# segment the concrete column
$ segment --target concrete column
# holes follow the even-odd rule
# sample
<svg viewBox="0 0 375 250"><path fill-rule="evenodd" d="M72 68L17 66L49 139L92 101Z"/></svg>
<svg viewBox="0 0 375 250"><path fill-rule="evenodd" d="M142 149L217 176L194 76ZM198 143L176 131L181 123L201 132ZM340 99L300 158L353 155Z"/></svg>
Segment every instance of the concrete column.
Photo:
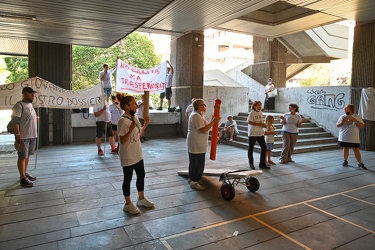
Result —
<svg viewBox="0 0 375 250"><path fill-rule="evenodd" d="M276 87L285 87L286 83L286 55L287 51L285 47L276 39L272 39L272 40L260 37L253 36L254 64L249 74L252 78L261 83L266 84L269 77L273 78L273 82Z"/></svg>
<svg viewBox="0 0 375 250"><path fill-rule="evenodd" d="M32 41L29 41L28 45L29 55L29 77L38 76L64 89L71 89L72 71L72 49L71 45L67 45ZM71 110L57 109L50 109L40 108L40 123L39 142L41 146L53 144L54 145L59 145L73 142L72 141L71 122Z"/></svg>
<svg viewBox="0 0 375 250"><path fill-rule="evenodd" d="M358 109L361 97L362 88L375 87L375 22L362 24L357 22L354 32L353 54L352 61L352 79L351 83L352 87L351 96L351 101ZM375 141L373 137L375 133L375 121L365 120L365 128L361 130L360 134L361 144L361 149L371 151L375 151Z"/></svg>
<svg viewBox="0 0 375 250"><path fill-rule="evenodd" d="M170 61L175 70L172 82L172 106L180 106L181 110L181 125L179 129L179 134L185 136L187 133L187 122L185 116L186 107L191 103L192 98L203 98L203 74L204 52L204 36L203 32L191 32L171 41L171 59Z"/></svg>

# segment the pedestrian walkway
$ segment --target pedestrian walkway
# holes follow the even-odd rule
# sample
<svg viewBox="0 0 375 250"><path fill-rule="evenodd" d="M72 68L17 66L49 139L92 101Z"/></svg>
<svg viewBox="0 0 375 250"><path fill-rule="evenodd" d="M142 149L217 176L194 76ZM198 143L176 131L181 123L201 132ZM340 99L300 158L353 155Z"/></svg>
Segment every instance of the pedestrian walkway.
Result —
<svg viewBox="0 0 375 250"><path fill-rule="evenodd" d="M20 188L16 163L17 155L12 151L0 154L0 249L46 249L51 250L106 249L373 249L375 241L375 152L362 151L364 162L368 170L358 169L352 152L350 152L349 167L342 167L342 150L321 151L294 155L294 163L273 166L258 177L260 188L256 193L249 192L245 186L235 186L236 195L232 201L223 200L219 190L221 185L217 177L204 177L205 191L190 190L186 177L178 176L176 171L188 168L188 156L184 138L161 138L142 143L146 171L145 196L156 205L152 210L140 206L141 214L134 216L122 211L124 200L122 193L122 172L117 155L110 154L110 147L105 148L106 156L98 156L95 144L69 145L44 147L38 150L37 162L35 170L35 156L30 159L29 172L38 178L33 188ZM225 169L248 169L247 150L220 144L217 148L216 161L209 160L209 152L206 158L206 168ZM132 201L136 202L135 176L132 185ZM254 153L256 165L259 154Z"/></svg>

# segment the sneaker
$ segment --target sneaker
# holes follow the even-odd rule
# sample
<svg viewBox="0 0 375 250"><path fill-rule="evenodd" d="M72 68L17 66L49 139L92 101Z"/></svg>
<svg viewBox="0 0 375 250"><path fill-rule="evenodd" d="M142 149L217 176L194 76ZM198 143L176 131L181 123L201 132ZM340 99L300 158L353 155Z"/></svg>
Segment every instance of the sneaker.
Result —
<svg viewBox="0 0 375 250"><path fill-rule="evenodd" d="M266 165L259 165L259 168L262 169L268 169L268 170L271 168Z"/></svg>
<svg viewBox="0 0 375 250"><path fill-rule="evenodd" d="M99 149L98 151L98 155L104 155L104 153L102 149Z"/></svg>
<svg viewBox="0 0 375 250"><path fill-rule="evenodd" d="M348 161L346 160L344 160L342 164L343 167L347 167L348 165Z"/></svg>
<svg viewBox="0 0 375 250"><path fill-rule="evenodd" d="M134 206L132 202L127 205L125 203L123 210L123 211L128 212L131 214L135 215L140 213L139 209Z"/></svg>
<svg viewBox="0 0 375 250"><path fill-rule="evenodd" d="M363 163L359 163L358 166L359 168L363 168L364 170L368 170L367 169L364 165Z"/></svg>
<svg viewBox="0 0 375 250"><path fill-rule="evenodd" d="M152 202L151 202L145 198L141 200L138 200L136 204L138 206L143 206L149 208L150 208L154 207L154 203Z"/></svg>
<svg viewBox="0 0 375 250"><path fill-rule="evenodd" d="M168 112L173 112L171 108L168 108Z"/></svg>
<svg viewBox="0 0 375 250"><path fill-rule="evenodd" d="M37 178L33 176L28 173L25 174L27 178L31 181L35 181Z"/></svg>
<svg viewBox="0 0 375 250"><path fill-rule="evenodd" d="M205 190L205 187L197 182L191 181L190 186L190 188L200 190Z"/></svg>
<svg viewBox="0 0 375 250"><path fill-rule="evenodd" d="M249 163L250 168L254 170L255 170L255 168L253 164Z"/></svg>
<svg viewBox="0 0 375 250"><path fill-rule="evenodd" d="M229 141L233 141L233 138L230 138Z"/></svg>
<svg viewBox="0 0 375 250"><path fill-rule="evenodd" d="M20 179L20 185L23 187L33 187L34 184L26 177L27 178L24 178Z"/></svg>
<svg viewBox="0 0 375 250"><path fill-rule="evenodd" d="M192 181L189 177L188 179L188 183L189 185ZM201 185L203 185L203 181L199 181L197 182Z"/></svg>
<svg viewBox="0 0 375 250"><path fill-rule="evenodd" d="M158 107L157 110L162 110L162 107Z"/></svg>
<svg viewBox="0 0 375 250"><path fill-rule="evenodd" d="M117 147L116 147L112 149L111 152L113 154L117 154Z"/></svg>

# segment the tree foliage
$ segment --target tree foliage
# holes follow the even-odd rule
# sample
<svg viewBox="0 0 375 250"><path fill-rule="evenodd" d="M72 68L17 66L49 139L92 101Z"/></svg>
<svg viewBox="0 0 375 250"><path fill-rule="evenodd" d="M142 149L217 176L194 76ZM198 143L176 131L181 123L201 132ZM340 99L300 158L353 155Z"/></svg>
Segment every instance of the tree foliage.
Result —
<svg viewBox="0 0 375 250"><path fill-rule="evenodd" d="M140 68L150 68L160 64L160 58L155 54L153 42L145 35L135 32L134 32L107 49L97 48L82 46L73 46L73 60L72 64L73 80L72 84L74 90L80 90L99 83L99 73L103 68L103 64L105 63L109 64L109 68L114 68L116 64L117 56L123 61L133 66Z"/></svg>
<svg viewBox="0 0 375 250"><path fill-rule="evenodd" d="M311 66L309 70L309 77L301 81L301 87L321 86L329 86L330 82L330 74L329 69L330 71L330 66L328 63L327 65L321 64L316 64L312 66Z"/></svg>
<svg viewBox="0 0 375 250"><path fill-rule="evenodd" d="M10 83L15 82L29 78L28 69L28 60L27 58L13 57L6 57L4 58L6 65L6 69L9 73L5 81L6 83Z"/></svg>

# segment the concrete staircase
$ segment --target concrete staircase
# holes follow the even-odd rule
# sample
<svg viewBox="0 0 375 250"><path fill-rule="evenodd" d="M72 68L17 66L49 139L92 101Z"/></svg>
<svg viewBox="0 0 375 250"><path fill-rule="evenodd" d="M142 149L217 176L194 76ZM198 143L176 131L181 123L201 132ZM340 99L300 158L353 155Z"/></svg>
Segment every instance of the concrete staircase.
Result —
<svg viewBox="0 0 375 250"><path fill-rule="evenodd" d="M338 149L337 140L331 133L326 131L322 128L318 126L312 120L303 124L301 128L299 128L299 134L298 138L293 154L316 151L332 149ZM247 121L248 113L240 113L233 118L237 123L239 133L233 141L229 141L224 139L221 140L221 143L241 148L248 149L248 130ZM276 113L264 113L264 115L270 114L274 115L275 119L276 134L275 138L274 149L271 155L274 156L280 156L282 145L281 129L282 127L278 118L282 114ZM260 147L256 142L254 150L256 152L260 152ZM219 128L219 132L223 128L224 124L223 122Z"/></svg>

